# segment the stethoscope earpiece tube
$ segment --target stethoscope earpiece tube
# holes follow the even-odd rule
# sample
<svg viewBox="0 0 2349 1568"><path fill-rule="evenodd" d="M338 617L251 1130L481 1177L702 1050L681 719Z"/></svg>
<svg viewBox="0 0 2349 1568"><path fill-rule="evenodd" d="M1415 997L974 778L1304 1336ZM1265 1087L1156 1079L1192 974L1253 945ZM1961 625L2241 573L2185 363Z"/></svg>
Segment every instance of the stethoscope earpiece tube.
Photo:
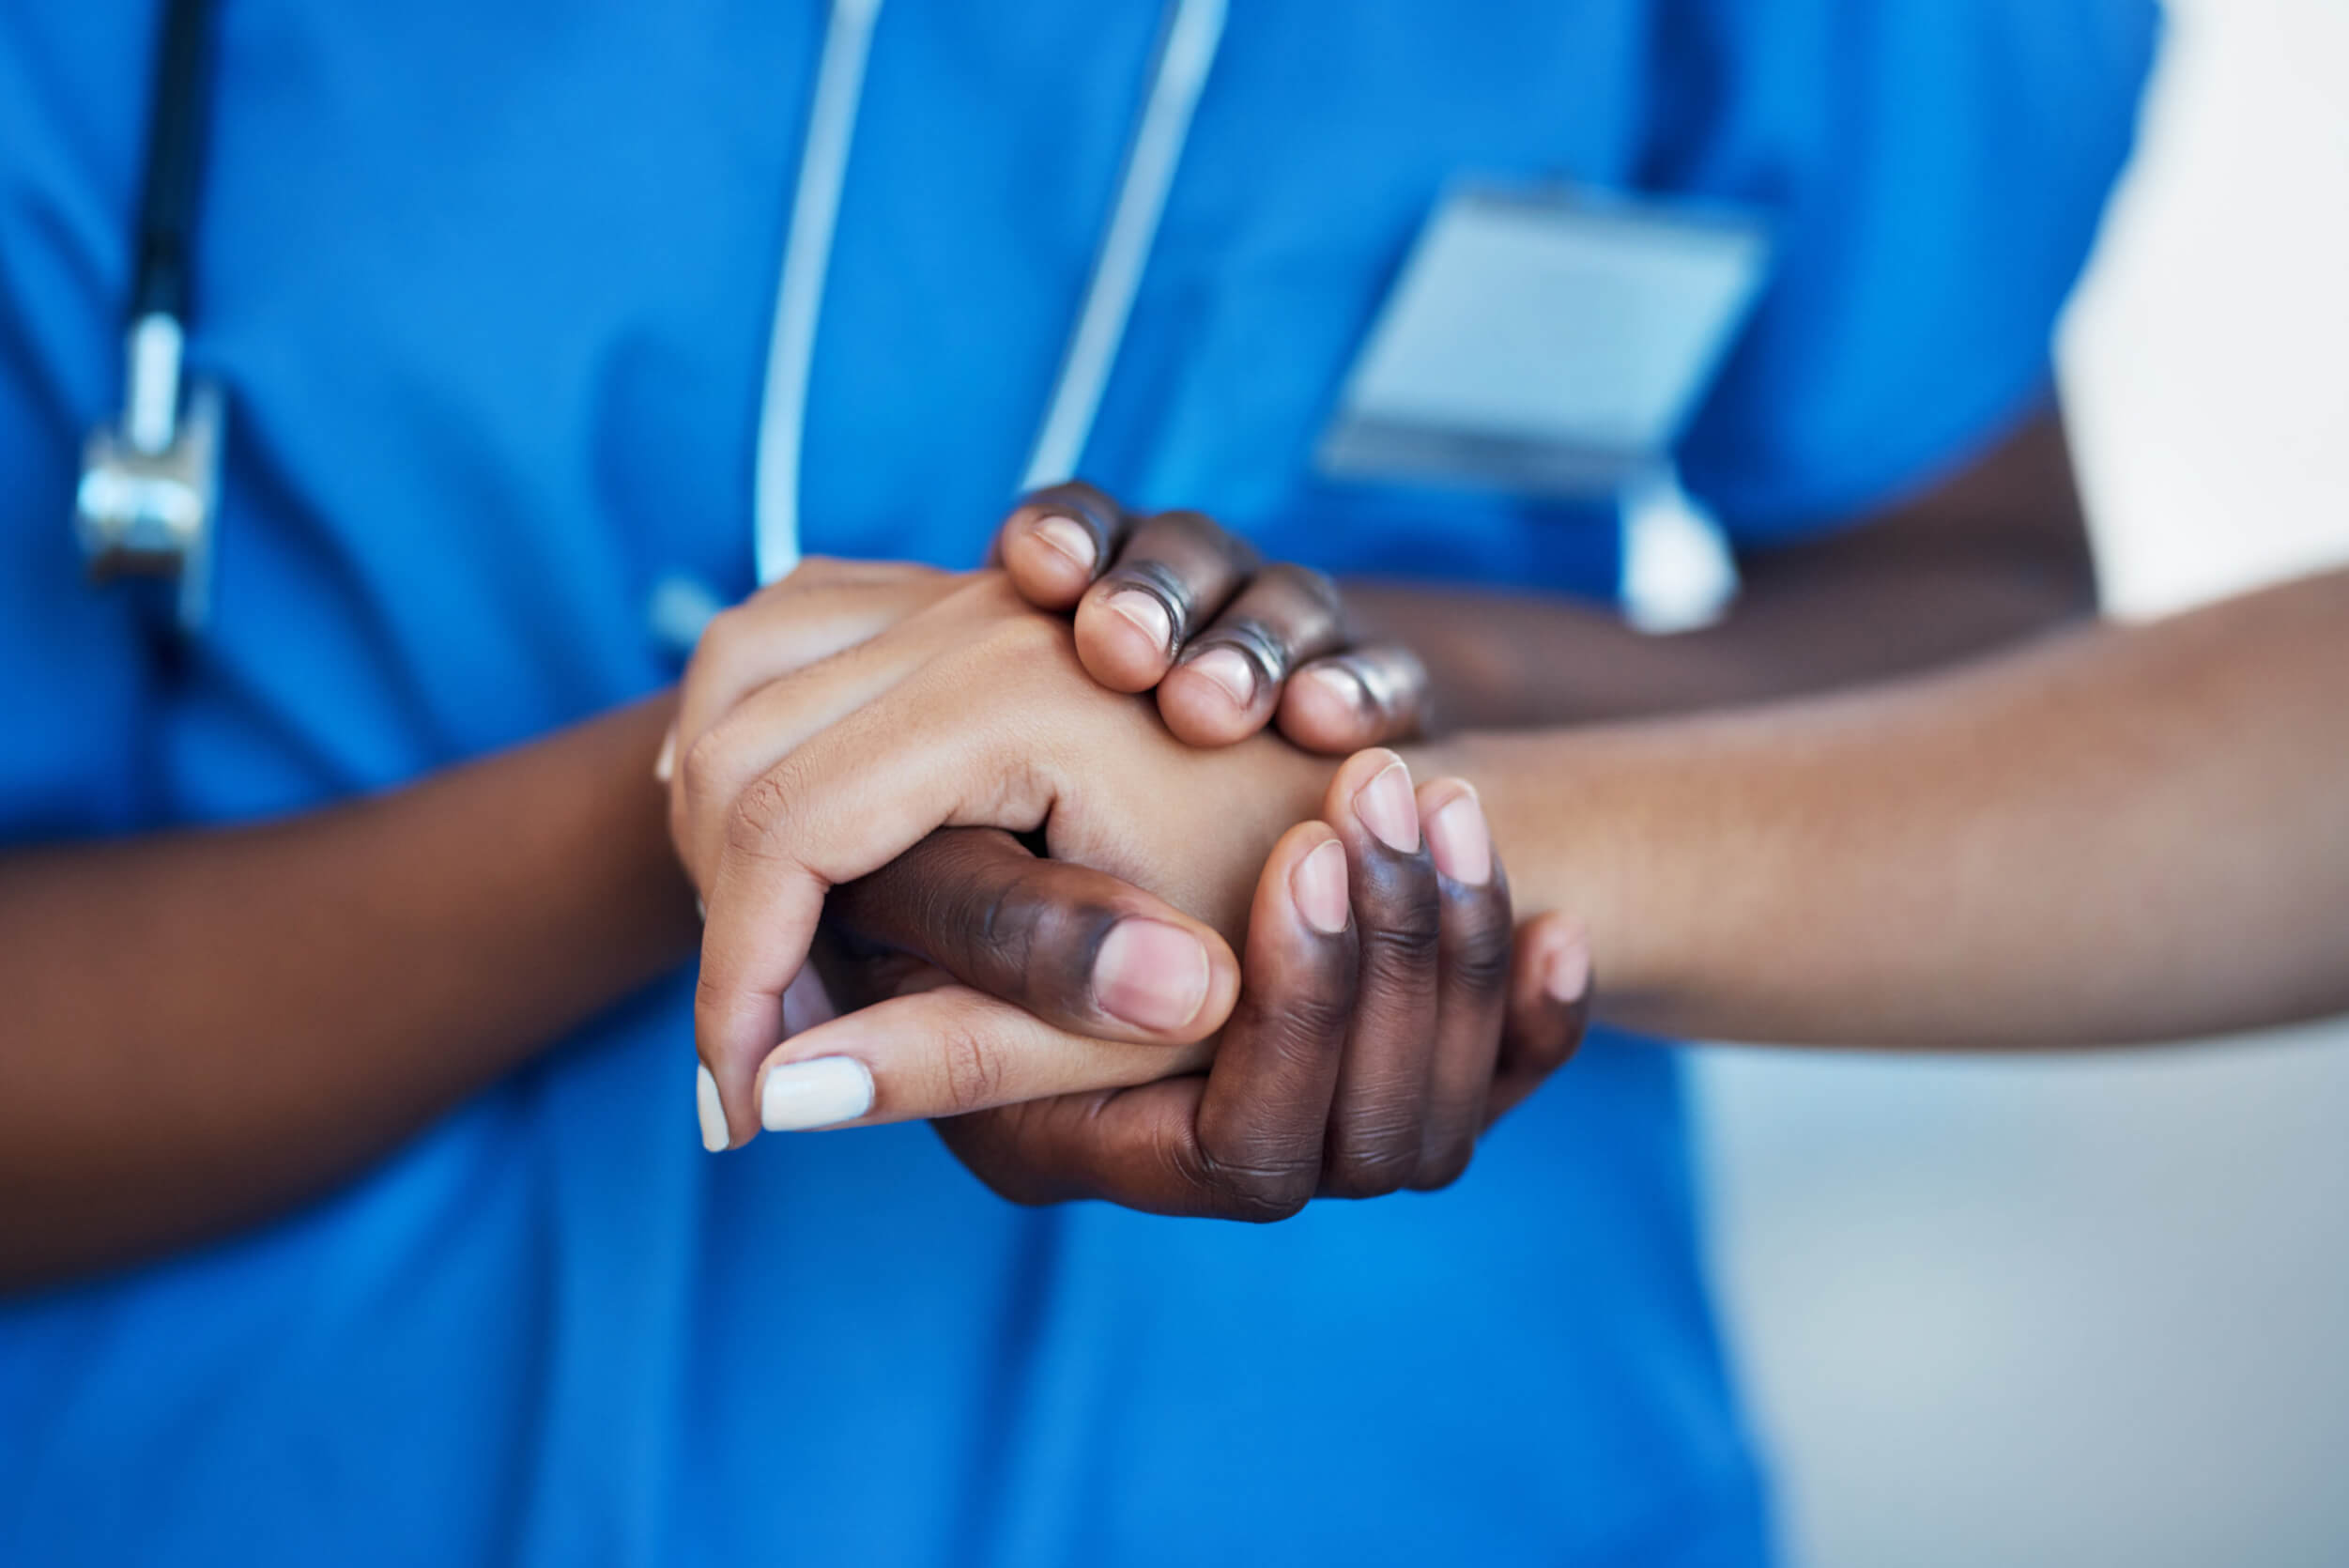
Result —
<svg viewBox="0 0 2349 1568"><path fill-rule="evenodd" d="M799 562L801 467L809 378L824 281L880 0L832 0L780 270L760 420L753 489L753 536L757 581L765 585L787 574ZM1072 477L1097 416L1196 108L1221 43L1229 0L1169 0L1152 64L1148 86L1084 297L1020 487L1023 491Z"/></svg>
<svg viewBox="0 0 2349 1568"><path fill-rule="evenodd" d="M197 221L205 143L211 20L209 0L166 0L156 66L143 192L139 211L130 320L161 315L185 322L190 307L189 273Z"/></svg>

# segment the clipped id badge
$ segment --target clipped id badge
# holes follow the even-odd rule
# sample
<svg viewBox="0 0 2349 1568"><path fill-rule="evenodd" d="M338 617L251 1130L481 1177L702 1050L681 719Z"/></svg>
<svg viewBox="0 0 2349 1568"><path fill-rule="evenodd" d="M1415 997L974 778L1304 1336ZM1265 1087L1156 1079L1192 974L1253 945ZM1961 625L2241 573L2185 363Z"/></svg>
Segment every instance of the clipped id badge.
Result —
<svg viewBox="0 0 2349 1568"><path fill-rule="evenodd" d="M1673 447L1749 314L1768 272L1770 240L1759 217L1732 209L1663 203L1555 188L1515 189L1470 183L1451 190L1428 221L1343 386L1338 410L1317 451L1317 466L1328 478L1430 484L1565 498L1608 497L1668 466Z"/></svg>

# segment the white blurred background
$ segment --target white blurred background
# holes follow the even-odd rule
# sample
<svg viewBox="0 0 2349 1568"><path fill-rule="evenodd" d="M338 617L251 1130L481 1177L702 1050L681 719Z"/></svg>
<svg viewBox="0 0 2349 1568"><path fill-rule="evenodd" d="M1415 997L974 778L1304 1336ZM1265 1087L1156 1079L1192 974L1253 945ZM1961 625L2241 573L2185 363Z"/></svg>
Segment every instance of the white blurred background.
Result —
<svg viewBox="0 0 2349 1568"><path fill-rule="evenodd" d="M2277 1035L2166 1051L2021 1062L1899 1061L1713 1049L1697 1054L1717 1257L1731 1331L1778 1467L1790 1557L1809 1568L2341 1567L2349 1563L2349 1021ZM2064 335L2062 376L2111 596L2123 613L2150 613L2349 558L2349 0L2172 0L2168 48L2149 105L2140 153Z"/></svg>

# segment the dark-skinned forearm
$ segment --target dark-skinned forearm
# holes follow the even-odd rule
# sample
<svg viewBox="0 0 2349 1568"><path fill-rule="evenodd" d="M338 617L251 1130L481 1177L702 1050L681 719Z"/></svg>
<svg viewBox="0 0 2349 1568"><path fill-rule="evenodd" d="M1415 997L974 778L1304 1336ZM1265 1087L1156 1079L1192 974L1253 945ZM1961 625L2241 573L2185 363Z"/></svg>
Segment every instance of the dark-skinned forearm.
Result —
<svg viewBox="0 0 2349 1568"><path fill-rule="evenodd" d="M1692 711L1812 692L1932 668L2030 637L2094 611L2095 576L2060 416L2051 409L2026 423L1968 469L1865 526L1743 561L1743 592L1716 625L1671 636L1642 635L1608 612L1539 595L1466 592L1360 581L1345 584L1351 619L1365 635L1412 645L1430 666L1436 720L1445 728L1512 727Z"/></svg>
<svg viewBox="0 0 2349 1568"><path fill-rule="evenodd" d="M691 954L697 929L690 894L673 859L651 765L670 711L666 696L384 795L265 825L22 852L0 863L0 992L10 999L0 1065L0 1287L19 1287L133 1259L263 1217L348 1176L587 1017Z"/></svg>

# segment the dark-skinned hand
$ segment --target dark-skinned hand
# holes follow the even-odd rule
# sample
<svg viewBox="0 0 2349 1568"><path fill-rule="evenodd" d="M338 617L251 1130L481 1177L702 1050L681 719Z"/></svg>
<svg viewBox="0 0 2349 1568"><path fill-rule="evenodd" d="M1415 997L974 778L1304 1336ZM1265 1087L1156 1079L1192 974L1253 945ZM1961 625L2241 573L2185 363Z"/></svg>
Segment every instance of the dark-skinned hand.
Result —
<svg viewBox="0 0 2349 1568"><path fill-rule="evenodd" d="M1507 897L1470 791L1457 781L1434 782L1413 794L1389 758L1357 762L1383 785L1391 846L1365 824L1378 815L1347 792L1371 779L1340 773L1320 802L1325 822L1283 837L1255 884L1246 922L1220 914L1246 952L1240 1005L1208 1050L1182 1039L1229 1002L1229 953L1210 954L1209 1005L1177 1026L1151 1007L1116 971L1165 957L1159 938L1190 923L1141 889L1067 860L1041 860L1003 831L947 829L833 894L827 926L931 961L867 958L837 973L860 998L887 993L878 1010L831 1026L836 1048L878 1029L903 1039L911 1023L937 1048L911 1098L883 1095L863 1120L918 1114L921 1095L941 1110L1019 1100L941 1122L942 1134L992 1187L1024 1202L1095 1195L1158 1211L1268 1218L1317 1192L1355 1195L1441 1184L1458 1174L1480 1130L1568 1055L1578 1039L1588 976L1578 942L1561 923L1529 925L1510 968ZM960 580L919 569L820 563L734 613L705 646L680 715L689 757L714 721L789 669L838 653L959 589ZM1161 1048L1103 1061L1102 1038ZM1038 1086L1090 1078L1099 1086L1035 1100ZM1247 810L1214 817L1247 836Z"/></svg>

